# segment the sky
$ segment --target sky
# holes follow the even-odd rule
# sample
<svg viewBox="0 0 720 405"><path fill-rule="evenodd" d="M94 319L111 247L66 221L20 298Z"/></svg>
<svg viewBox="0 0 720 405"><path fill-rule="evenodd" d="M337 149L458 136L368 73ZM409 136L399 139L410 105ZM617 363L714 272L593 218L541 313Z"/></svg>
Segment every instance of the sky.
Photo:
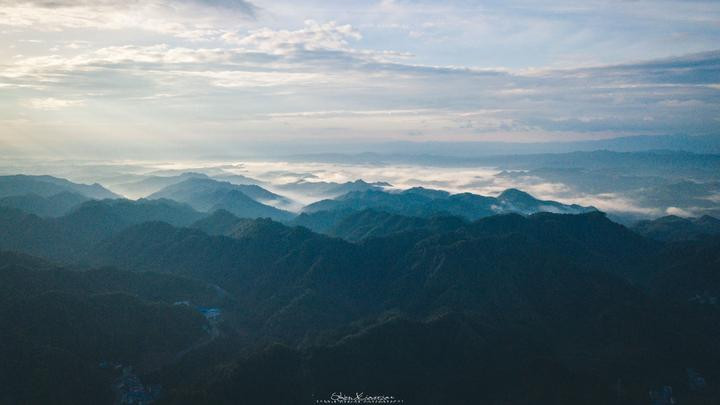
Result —
<svg viewBox="0 0 720 405"><path fill-rule="evenodd" d="M0 155L126 157L181 150L190 153L243 153L260 144L414 141L485 141L534 142L600 139L636 135L716 135L720 127L720 2L714 0L462 1L382 0L378 1L152 0L0 0Z"/></svg>

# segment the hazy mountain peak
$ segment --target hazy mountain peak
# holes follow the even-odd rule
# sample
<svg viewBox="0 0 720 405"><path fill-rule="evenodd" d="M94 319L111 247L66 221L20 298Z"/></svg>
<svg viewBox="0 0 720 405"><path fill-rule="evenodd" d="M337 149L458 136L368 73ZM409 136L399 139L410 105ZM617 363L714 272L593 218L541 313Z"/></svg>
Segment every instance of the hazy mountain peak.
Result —
<svg viewBox="0 0 720 405"><path fill-rule="evenodd" d="M22 195L4 197L0 198L0 206L12 207L44 217L57 217L65 214L78 205L88 200L88 197L82 195L71 191L65 191L46 197L33 193Z"/></svg>
<svg viewBox="0 0 720 405"><path fill-rule="evenodd" d="M209 176L208 175L203 173L190 171L191 172L184 172L179 175L179 177L184 178L209 178Z"/></svg>
<svg viewBox="0 0 720 405"><path fill-rule="evenodd" d="M715 235L720 234L720 219L707 215L697 218L685 218L673 215L669 215L652 220L647 220L639 221L631 228L636 232L647 237L663 241L695 240L707 235Z"/></svg>
<svg viewBox="0 0 720 405"><path fill-rule="evenodd" d="M166 198L185 203L200 211L209 212L224 209L239 217L249 218L264 217L269 217L281 220L290 219L292 214L268 204L275 204L280 206L292 203L286 198L276 194L256 185L240 185L208 178L189 178L181 182L170 185L149 196L150 199Z"/></svg>
<svg viewBox="0 0 720 405"><path fill-rule="evenodd" d="M419 195L433 199L446 198L450 196L449 192L442 190L431 189L418 186L420 187L413 187L402 191L402 193Z"/></svg>
<svg viewBox="0 0 720 405"><path fill-rule="evenodd" d="M506 200L510 201L527 203L528 202L534 202L538 200L528 193L515 188L510 188L503 191L498 197L498 199Z"/></svg>

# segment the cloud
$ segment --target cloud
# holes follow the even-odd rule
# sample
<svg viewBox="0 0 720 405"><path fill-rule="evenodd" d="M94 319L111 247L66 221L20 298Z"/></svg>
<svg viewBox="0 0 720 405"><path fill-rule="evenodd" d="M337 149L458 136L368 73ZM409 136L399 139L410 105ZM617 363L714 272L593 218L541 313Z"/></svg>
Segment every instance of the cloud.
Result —
<svg viewBox="0 0 720 405"><path fill-rule="evenodd" d="M31 99L23 101L23 105L28 108L40 110L51 111L63 109L71 107L82 106L85 102L82 100L74 100L51 98L40 98L36 99Z"/></svg>
<svg viewBox="0 0 720 405"><path fill-rule="evenodd" d="M583 205L593 206L602 211L610 213L614 213L633 214L643 216L654 217L662 215L662 209L654 207L647 207L640 204L631 198L618 193L603 193L594 195L590 194L580 196L576 196L564 199L565 202Z"/></svg>
<svg viewBox="0 0 720 405"><path fill-rule="evenodd" d="M228 39L228 45L209 48L186 45L126 45L76 50L78 54L19 57L0 67L0 80L6 88L29 88L73 98L94 98L99 104L110 98L117 100L158 100L157 94L175 95L165 102L154 102L155 116L179 115L167 119L197 130L229 133L238 126L251 133L275 134L279 139L295 136L352 137L404 139L412 135L414 139L500 140L581 139L586 135L605 137L621 135L681 133L701 134L716 132L720 127L717 117L720 93L699 81L695 83L649 83L642 69L651 69L656 77L663 77L661 69L675 69L680 62L670 65L641 63L621 67L632 74L612 75L617 66L524 72L509 70L420 65L398 60L387 62L383 53L354 47L355 29L334 23L307 23L304 28L287 32L265 29ZM712 54L686 56L701 70L713 65ZM189 122L186 110L204 118ZM689 62L684 70L696 69ZM87 94L102 94L101 99Z"/></svg>
<svg viewBox="0 0 720 405"><path fill-rule="evenodd" d="M0 26L30 28L36 32L56 32L66 30L76 30L91 29L103 31L114 30L141 30L192 40L207 39L222 34L225 30L224 26L237 25L237 17L253 20L257 17L259 8L252 3L242 0L137 0L121 1L99 0L30 0L24 1L0 0Z"/></svg>
<svg viewBox="0 0 720 405"><path fill-rule="evenodd" d="M693 213L692 213L687 210L681 208L675 207L668 207L665 211L667 215L673 215L683 217L694 217Z"/></svg>
<svg viewBox="0 0 720 405"><path fill-rule="evenodd" d="M296 30L275 30L268 28L254 30L247 34L236 32L227 33L221 37L229 43L245 49L282 55L298 51L341 50L350 50L348 40L358 40L362 38L361 33L350 25L340 25L335 22L329 22L320 24L312 20L307 20L303 28Z"/></svg>
<svg viewBox="0 0 720 405"><path fill-rule="evenodd" d="M327 78L317 74L307 73L283 72L259 72L237 71L182 71L177 74L189 77L196 77L206 79L214 86L226 88L254 87L281 86L297 83L311 83L322 80L327 80Z"/></svg>
<svg viewBox="0 0 720 405"><path fill-rule="evenodd" d="M162 0L127 0L123 1L107 0L0 0L0 6L11 7L33 7L53 9L74 8L96 8L119 9L124 10L130 8L151 4L170 5L173 3L187 3L220 8L237 10L249 15L254 15L259 8L252 3L245 0L176 0L172 1Z"/></svg>
<svg viewBox="0 0 720 405"><path fill-rule="evenodd" d="M207 134L221 150L254 136L285 142L299 138L333 140L493 140L512 141L594 139L621 135L681 133L706 134L720 130L720 51L709 51L707 37L718 33L708 22L720 11L709 3L686 5L664 1L645 15L635 9L631 25L622 14L631 11L625 3L586 2L581 5L567 1L534 2L398 1L318 2L203 0L137 0L114 2L107 0L0 0L0 30L6 47L0 47L0 84L4 93L0 119L13 119L24 100L51 98L86 101L87 121L63 132L92 134L110 127L130 133L152 132L169 143L201 143L191 134ZM682 14L703 28L689 24L670 26L652 19L662 16L676 20ZM685 35L659 38L666 29ZM53 129L53 123L39 120L34 125ZM688 50L686 55L666 57L679 49ZM421 39L409 37L409 32L422 32ZM650 39L663 47L646 48Z"/></svg>
<svg viewBox="0 0 720 405"><path fill-rule="evenodd" d="M244 0L184 0L187 1L193 1L198 3L204 5L215 7L228 10L238 11L254 18L255 18L260 10L260 8L254 4L248 1Z"/></svg>

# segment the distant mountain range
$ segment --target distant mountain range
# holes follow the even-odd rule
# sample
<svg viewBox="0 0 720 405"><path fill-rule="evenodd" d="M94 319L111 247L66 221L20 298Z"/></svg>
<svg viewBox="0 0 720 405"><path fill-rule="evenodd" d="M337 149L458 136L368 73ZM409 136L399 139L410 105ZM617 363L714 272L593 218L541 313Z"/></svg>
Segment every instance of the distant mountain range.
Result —
<svg viewBox="0 0 720 405"><path fill-rule="evenodd" d="M648 220L640 221L631 228L640 234L653 239L664 241L678 241L702 239L703 236L710 235L720 235L720 219L709 216L705 216L697 218L683 218L676 216L666 216L652 220Z"/></svg>
<svg viewBox="0 0 720 405"><path fill-rule="evenodd" d="M455 156L502 154L566 153L568 152L605 150L619 152L635 152L664 150L688 152L706 154L720 154L720 135L702 135L698 136L680 135L661 135L659 136L629 136L598 140L557 142L516 143L506 142L464 142L456 143L446 142L404 143L400 142L387 144L389 150L395 152L428 153Z"/></svg>
<svg viewBox="0 0 720 405"><path fill-rule="evenodd" d="M62 193L71 193L80 195L90 199L120 198L120 196L108 190L97 183L90 185L74 183L65 179L49 176L12 175L14 176L0 176L0 198L11 196L18 196L34 194L43 197L50 197Z"/></svg>
<svg viewBox="0 0 720 405"><path fill-rule="evenodd" d="M37 255L56 260L67 260L82 257L92 245L131 225L153 220L164 221L180 226L188 225L205 215L183 204L168 200L142 200L134 201L118 199L119 200L99 200L85 202L64 216L53 218L43 218L13 208L0 208L0 249L15 250Z"/></svg>
<svg viewBox="0 0 720 405"><path fill-rule="evenodd" d="M16 208L43 217L56 217L64 215L72 209L82 203L90 199L87 197L76 193L66 192L60 192L60 193L45 197L35 194L28 194L7 196L0 199L0 207Z"/></svg>
<svg viewBox="0 0 720 405"><path fill-rule="evenodd" d="M384 182L377 182L369 183L360 179L355 181L342 183L318 181L314 182L303 180L291 183L283 184L276 186L280 190L314 196L321 196L327 198L335 197L352 192L372 190L381 190L387 187L391 187L391 184Z"/></svg>
<svg viewBox="0 0 720 405"><path fill-rule="evenodd" d="M212 179L242 185L261 185L263 182L240 175L230 174L221 174L210 176L204 173L196 172L184 172L177 175L150 175L140 180L132 182L119 184L112 186L117 190L131 197L146 197L167 187L184 181L190 179L204 179L208 180Z"/></svg>
<svg viewBox="0 0 720 405"><path fill-rule="evenodd" d="M274 219L283 220L292 218L293 214L270 205L284 206L291 205L291 200L268 191L256 185L240 185L203 178L191 178L175 184L170 185L155 193L151 194L148 198L153 199L165 198L188 204L200 211L211 212L222 208L241 217L253 218L260 217L269 217Z"/></svg>
<svg viewBox="0 0 720 405"><path fill-rule="evenodd" d="M548 212L574 214L596 211L594 207L584 207L577 205L566 205L552 201L539 200L524 192L514 189L507 189L497 197L490 197L467 193L453 194L443 191L417 187L401 191L384 191L373 189L362 191L351 192L331 200L323 200L309 205L303 208L302 212L311 216L316 213L320 217L326 214L318 214L324 211L361 211L367 209L375 209L408 216L425 217L440 215L453 215L472 220L498 214L511 213L530 214L538 212ZM312 222L305 219L298 219L304 224L312 226Z"/></svg>
<svg viewBox="0 0 720 405"><path fill-rule="evenodd" d="M179 183L188 179L200 178L201 179L210 179L206 174L193 172L186 172L181 174L173 176L161 176L153 175L145 177L141 180L128 183L120 184L113 186L119 191L127 195L145 197L162 189L168 186Z"/></svg>
<svg viewBox="0 0 720 405"><path fill-rule="evenodd" d="M634 170L628 174L644 176L655 175L692 177L700 179L717 179L717 170L720 166L720 154L699 154L681 151L654 151L620 152L604 150L593 150L591 151L575 151L564 153L500 154L461 156L444 155L439 153L415 154L369 153L355 153L343 154L339 153L317 154L289 157L297 161L351 164L406 164L443 167L495 167L508 170L565 169L606 170Z"/></svg>
<svg viewBox="0 0 720 405"><path fill-rule="evenodd" d="M595 208L561 204L557 202L539 200L524 192L513 189L507 190L497 197L488 197L465 193L451 195L444 191L418 187L405 190L391 190L388 183L369 183L359 180L353 182L341 183L303 181L278 186L289 191L311 195L332 195L336 197L310 204L302 209L303 215L293 221L297 224L307 226L315 230L327 230L348 213L371 208L407 216L457 215L472 220L495 214L514 212L524 214L539 212L578 213L591 211ZM254 184L235 184L225 181L219 181L199 173L188 172L175 176L152 176L134 184L135 192L162 187L148 196L149 200L165 199L187 204L197 211L210 213L217 210L225 210L239 217L246 218L266 217L282 221L291 221L296 215L281 208L297 205L291 200ZM0 207L16 208L43 217L61 217L89 199L117 198L120 197L99 185L87 186L48 176L0 176L0 184L5 184L0 202Z"/></svg>
<svg viewBox="0 0 720 405"><path fill-rule="evenodd" d="M592 151L605 150L617 152L638 152L663 150L709 154L720 154L720 135L703 135L695 136L679 135L649 136L630 136L596 140L557 142L442 142L435 141L419 142L398 141L369 143L353 142L332 143L328 142L322 144L294 142L291 148L284 148L280 145L273 144L271 148L263 149L261 144L257 146L256 154L273 157L306 159L310 155L318 154L341 153L339 154L378 153L400 155L440 155L454 158L499 155L540 154L550 153L555 154L582 151Z"/></svg>

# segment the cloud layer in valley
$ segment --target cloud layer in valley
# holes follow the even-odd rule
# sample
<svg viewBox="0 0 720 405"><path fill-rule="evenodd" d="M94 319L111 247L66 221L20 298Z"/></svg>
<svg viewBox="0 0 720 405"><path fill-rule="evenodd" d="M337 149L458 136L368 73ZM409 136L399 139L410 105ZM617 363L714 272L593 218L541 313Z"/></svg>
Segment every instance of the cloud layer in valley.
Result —
<svg viewBox="0 0 720 405"><path fill-rule="evenodd" d="M695 216L719 214L720 182L716 174L703 180L690 180L675 176L652 176L629 173L617 175L617 170L601 171L587 171L580 169L511 170L497 166L467 166L459 167L416 164L380 163L342 163L307 161L264 161L258 160L236 161L118 161L114 162L92 161L43 161L19 159L0 167L0 174L50 174L84 183L98 182L130 198L142 198L147 194L125 193L126 185L143 180L149 176L173 176L188 172L199 172L226 181L238 181L233 175L240 175L243 181L258 181L261 186L292 199L295 203L282 208L296 210L321 199L336 196L303 192L301 188L285 186L299 182L320 182L343 183L359 180L387 183L387 188L397 190L418 187L446 190L453 193L470 192L482 195L495 196L509 188L518 188L538 198L595 207L628 221L666 215ZM675 175L687 176L684 170Z"/></svg>

